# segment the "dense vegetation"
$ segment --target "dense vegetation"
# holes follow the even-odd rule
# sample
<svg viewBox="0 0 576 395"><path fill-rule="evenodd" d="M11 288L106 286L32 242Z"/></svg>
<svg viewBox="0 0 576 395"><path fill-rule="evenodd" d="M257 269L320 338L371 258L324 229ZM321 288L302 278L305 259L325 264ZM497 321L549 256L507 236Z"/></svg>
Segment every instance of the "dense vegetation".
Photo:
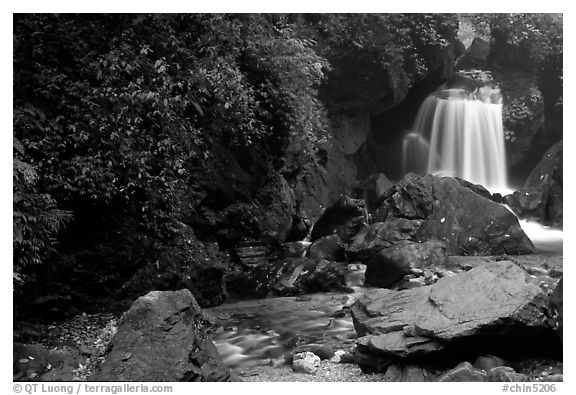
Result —
<svg viewBox="0 0 576 395"><path fill-rule="evenodd" d="M171 15L73 15L21 14L14 17L14 89L13 112L14 272L16 287L33 284L52 267L79 268L91 259L112 273L123 268L128 276L140 267L156 262L165 248L186 250L192 241L181 236L203 222L203 239L222 242L221 221L235 222L238 230L258 236L262 226L253 223L254 212L266 211L276 198L264 194L280 173L291 188L305 172L321 163L316 146L330 136L329 123L330 114L373 104L387 95L399 102L413 84L439 66L439 53L455 44L459 20L455 15L394 14L346 15L223 15L201 14ZM542 43L528 49L539 65L553 52L562 52L561 27L552 19L515 16L505 31L509 39ZM497 17L491 19L493 33L504 23Z"/></svg>

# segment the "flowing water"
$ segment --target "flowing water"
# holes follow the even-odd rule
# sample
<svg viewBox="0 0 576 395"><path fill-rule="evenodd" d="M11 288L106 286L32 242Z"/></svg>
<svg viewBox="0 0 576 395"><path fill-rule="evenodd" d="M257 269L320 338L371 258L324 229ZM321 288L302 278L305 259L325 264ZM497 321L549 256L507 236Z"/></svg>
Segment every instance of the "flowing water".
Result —
<svg viewBox="0 0 576 395"><path fill-rule="evenodd" d="M244 368L272 363L299 345L313 343L329 345L333 349L350 349L355 342L356 336L350 316L344 312L365 290L362 286L365 267L350 265L346 284L356 289L354 294L338 294L330 293L301 296L229 302L221 306L204 310L208 317L221 328L211 336L226 365L232 368ZM433 93L423 102L416 119L413 131L405 136L402 148L402 164L404 172L429 173L460 177L474 183L483 185L492 192L499 192L504 195L511 192L507 185L501 98L499 88L484 87L473 93L458 89L447 89ZM532 222L520 221L522 227L540 254L562 255L563 231L548 228Z"/></svg>
<svg viewBox="0 0 576 395"><path fill-rule="evenodd" d="M539 254L562 255L563 253L563 230L544 226L536 222L523 220L519 220L520 224L523 230L533 243L536 249Z"/></svg>
<svg viewBox="0 0 576 395"><path fill-rule="evenodd" d="M476 184L480 184L492 191L498 192L506 189L507 181L502 114L502 107L499 88L484 87L482 94L474 94L458 89L447 89L436 92L427 97L419 109L412 132L405 137L403 144L403 166L405 170L421 173L425 172L446 176L460 177Z"/></svg>
<svg viewBox="0 0 576 395"><path fill-rule="evenodd" d="M279 297L228 303L211 309L205 309L206 313L216 318L217 322L225 325L222 329L212 335L215 344L226 365L231 368L244 368L269 364L271 360L277 359L301 344L326 344L333 348L348 348L354 344L356 335L350 316L346 314L334 314L346 306L350 306L360 294L342 294L327 293L308 295L301 297Z"/></svg>
<svg viewBox="0 0 576 395"><path fill-rule="evenodd" d="M365 265L357 264L349 264L345 275L347 286L355 290L352 294L334 293L323 293L293 297L278 297L253 300L241 300L228 302L220 306L203 310L205 314L222 329L212 334L212 338L225 364L232 369L245 368L269 364L271 360L278 359L301 344L325 344L334 350L352 348L357 338L350 315L345 311L365 292L364 281Z"/></svg>

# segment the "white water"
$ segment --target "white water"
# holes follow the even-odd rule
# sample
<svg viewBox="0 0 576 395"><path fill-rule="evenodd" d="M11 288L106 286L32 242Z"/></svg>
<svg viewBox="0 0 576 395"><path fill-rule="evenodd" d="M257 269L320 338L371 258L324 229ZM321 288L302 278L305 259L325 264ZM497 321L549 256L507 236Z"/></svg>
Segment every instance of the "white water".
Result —
<svg viewBox="0 0 576 395"><path fill-rule="evenodd" d="M419 109L414 125L414 131L406 136L403 145L403 166L405 170L422 169L424 162L426 172L439 175L459 177L476 184L481 184L491 191L498 192L507 190L507 183L503 127L502 120L502 106L498 88L488 88L489 90L476 95L457 89L450 89L437 92L427 97Z"/></svg>
<svg viewBox="0 0 576 395"><path fill-rule="evenodd" d="M520 225L539 253L550 254L563 254L563 231L560 229L551 228L532 221L520 220Z"/></svg>

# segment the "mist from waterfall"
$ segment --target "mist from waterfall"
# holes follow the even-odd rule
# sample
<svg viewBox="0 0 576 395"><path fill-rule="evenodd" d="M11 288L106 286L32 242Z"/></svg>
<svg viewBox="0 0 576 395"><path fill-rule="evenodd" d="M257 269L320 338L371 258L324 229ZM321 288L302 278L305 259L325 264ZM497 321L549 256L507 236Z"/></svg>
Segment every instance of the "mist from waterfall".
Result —
<svg viewBox="0 0 576 395"><path fill-rule="evenodd" d="M403 162L404 172L430 173L445 176L459 177L476 184L481 184L493 192L507 191L507 176L502 115L502 104L499 88L484 87L473 93L462 89L445 89L429 95L422 104L419 110L411 133L406 135L403 142Z"/></svg>

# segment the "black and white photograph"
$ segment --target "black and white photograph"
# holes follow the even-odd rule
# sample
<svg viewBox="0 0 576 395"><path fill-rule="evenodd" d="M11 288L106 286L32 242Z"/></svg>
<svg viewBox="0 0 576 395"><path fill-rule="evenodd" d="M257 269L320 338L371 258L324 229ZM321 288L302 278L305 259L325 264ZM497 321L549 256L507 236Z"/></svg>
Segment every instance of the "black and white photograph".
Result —
<svg viewBox="0 0 576 395"><path fill-rule="evenodd" d="M12 12L12 86L12 380L5 393L194 393L196 382L332 383L361 382L378 391L401 390L398 383L427 392L445 388L430 383L466 382L484 393L564 392L563 279L563 203L564 15L557 12L494 12L487 6L483 12L386 12L375 12L157 12Z"/></svg>

